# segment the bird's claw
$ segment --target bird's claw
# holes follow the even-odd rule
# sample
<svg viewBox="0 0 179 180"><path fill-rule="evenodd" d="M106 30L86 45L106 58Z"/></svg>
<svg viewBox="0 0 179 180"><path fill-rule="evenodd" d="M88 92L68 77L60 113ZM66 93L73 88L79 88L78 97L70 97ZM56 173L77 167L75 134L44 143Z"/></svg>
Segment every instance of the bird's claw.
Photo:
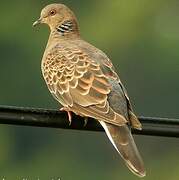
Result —
<svg viewBox="0 0 179 180"><path fill-rule="evenodd" d="M88 122L88 117L85 117L84 120L84 126L85 128Z"/></svg>
<svg viewBox="0 0 179 180"><path fill-rule="evenodd" d="M71 126L72 120L72 115L70 110L69 112L69 109L64 107L59 110L61 111L66 111L68 115L69 126Z"/></svg>

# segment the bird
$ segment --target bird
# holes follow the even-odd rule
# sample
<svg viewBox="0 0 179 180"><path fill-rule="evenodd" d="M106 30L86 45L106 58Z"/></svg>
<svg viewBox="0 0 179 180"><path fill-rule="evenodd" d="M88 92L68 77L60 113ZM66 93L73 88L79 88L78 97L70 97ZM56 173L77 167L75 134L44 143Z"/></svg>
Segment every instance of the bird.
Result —
<svg viewBox="0 0 179 180"><path fill-rule="evenodd" d="M136 175L140 177L145 177L146 173L143 161L138 150L131 133L131 128L142 130L142 126L136 115L135 115L127 93L111 61L105 53L86 41L81 37L78 22L76 17L72 10L63 4L54 3L46 6L41 10L40 18L33 23L33 27L41 24L45 24L49 26L50 30L50 34L42 60L41 65L42 74L49 90L52 95L62 106L61 110L67 112L70 124L72 120L71 112L83 117L86 118L90 117L96 119L101 125L106 133L107 136L116 150L120 155L129 169Z"/></svg>

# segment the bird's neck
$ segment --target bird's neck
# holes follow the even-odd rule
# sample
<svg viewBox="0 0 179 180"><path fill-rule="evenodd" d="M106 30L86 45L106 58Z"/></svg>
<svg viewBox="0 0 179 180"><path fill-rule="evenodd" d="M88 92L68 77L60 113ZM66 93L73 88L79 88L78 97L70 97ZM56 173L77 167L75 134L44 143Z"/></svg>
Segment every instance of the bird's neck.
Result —
<svg viewBox="0 0 179 180"><path fill-rule="evenodd" d="M59 39L63 39L72 38L79 37L80 35L77 21L74 19L70 19L72 20L66 20L59 24L55 27L51 29L51 31L50 38L54 39L58 38Z"/></svg>

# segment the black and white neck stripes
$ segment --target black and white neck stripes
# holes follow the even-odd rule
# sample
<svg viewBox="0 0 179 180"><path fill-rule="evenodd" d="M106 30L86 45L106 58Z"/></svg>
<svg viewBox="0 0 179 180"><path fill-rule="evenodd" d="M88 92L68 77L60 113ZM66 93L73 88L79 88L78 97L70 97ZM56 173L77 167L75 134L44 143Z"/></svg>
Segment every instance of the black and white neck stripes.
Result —
<svg viewBox="0 0 179 180"><path fill-rule="evenodd" d="M69 33L73 31L74 30L73 27L73 22L69 20L64 22L57 28L57 31L61 33L63 36L67 33Z"/></svg>

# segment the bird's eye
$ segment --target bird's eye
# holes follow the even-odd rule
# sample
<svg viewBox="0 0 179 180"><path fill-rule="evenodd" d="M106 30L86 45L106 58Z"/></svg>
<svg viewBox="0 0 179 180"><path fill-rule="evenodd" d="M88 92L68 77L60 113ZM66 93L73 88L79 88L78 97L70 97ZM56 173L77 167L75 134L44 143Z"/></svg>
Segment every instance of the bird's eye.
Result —
<svg viewBox="0 0 179 180"><path fill-rule="evenodd" d="M50 16L54 16L56 13L56 11L54 10L52 10L49 12Z"/></svg>

